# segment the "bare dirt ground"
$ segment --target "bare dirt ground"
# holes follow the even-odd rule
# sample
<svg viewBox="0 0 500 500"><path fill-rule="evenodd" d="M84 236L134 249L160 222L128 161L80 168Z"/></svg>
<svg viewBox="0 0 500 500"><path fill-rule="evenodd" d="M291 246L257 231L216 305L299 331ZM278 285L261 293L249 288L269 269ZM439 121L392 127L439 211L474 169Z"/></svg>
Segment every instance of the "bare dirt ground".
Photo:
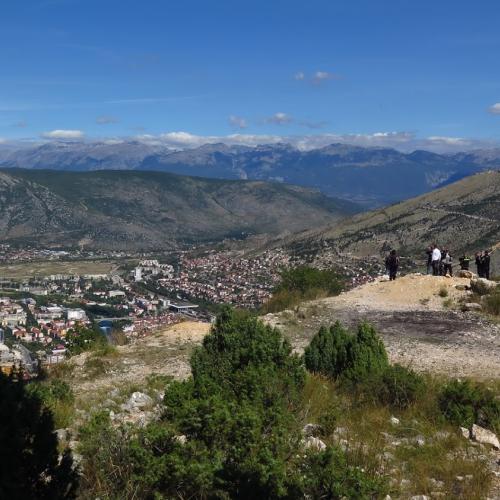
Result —
<svg viewBox="0 0 500 500"><path fill-rule="evenodd" d="M142 385L149 375L165 375L180 379L186 378L190 374L189 357L194 346L200 343L210 328L210 324L191 321L186 321L163 329L145 338L140 339L130 344L117 347L117 352L110 356L104 358L102 367L92 363L91 354L85 353L74 357L68 362L74 367L71 376L73 388L77 396L85 397L86 394L94 393L105 389L129 384Z"/></svg>
<svg viewBox="0 0 500 500"><path fill-rule="evenodd" d="M477 378L500 378L500 327L477 313L464 313L454 308L459 300L466 299L470 292L456 289L457 285L469 285L469 279L437 277L417 275L409 275L392 282L373 282L337 296L306 303L297 310L267 315L265 321L282 329L289 338L297 351L301 352L321 325L328 325L338 320L354 329L360 321L367 321L375 325L382 337L392 361L410 366L417 370L459 376L469 376ZM440 297L439 291L446 288L447 297Z"/></svg>

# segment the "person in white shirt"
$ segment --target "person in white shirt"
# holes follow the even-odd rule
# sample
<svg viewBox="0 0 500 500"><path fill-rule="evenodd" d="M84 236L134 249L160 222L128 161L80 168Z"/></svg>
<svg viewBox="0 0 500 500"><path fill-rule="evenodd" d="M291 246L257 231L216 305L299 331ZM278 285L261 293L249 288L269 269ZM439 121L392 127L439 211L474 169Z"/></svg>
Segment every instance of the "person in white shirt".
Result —
<svg viewBox="0 0 500 500"><path fill-rule="evenodd" d="M433 245L432 258L432 262L433 276L438 276L439 274L439 270L441 258L441 253L439 249L436 244Z"/></svg>

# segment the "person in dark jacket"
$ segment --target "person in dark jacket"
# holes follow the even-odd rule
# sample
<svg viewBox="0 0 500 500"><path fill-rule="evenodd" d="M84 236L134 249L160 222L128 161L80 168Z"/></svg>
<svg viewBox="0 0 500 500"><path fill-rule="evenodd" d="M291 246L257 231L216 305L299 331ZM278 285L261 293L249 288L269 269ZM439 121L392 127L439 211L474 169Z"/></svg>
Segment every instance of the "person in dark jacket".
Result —
<svg viewBox="0 0 500 500"><path fill-rule="evenodd" d="M484 277L483 266L483 256L481 252L477 252L475 255L475 263L477 271L478 276L480 277Z"/></svg>
<svg viewBox="0 0 500 500"><path fill-rule="evenodd" d="M482 263L483 277L489 280L490 278L490 254L488 250L486 250L482 258Z"/></svg>
<svg viewBox="0 0 500 500"><path fill-rule="evenodd" d="M432 261L432 254L433 248L432 246L428 246L426 250L427 258L427 274L429 275L433 274Z"/></svg>
<svg viewBox="0 0 500 500"><path fill-rule="evenodd" d="M397 254L396 250L393 249L387 257L385 263L389 273L389 278L391 281L396 279L398 269L399 265L399 258Z"/></svg>
<svg viewBox="0 0 500 500"><path fill-rule="evenodd" d="M459 261L461 270L469 270L470 258L465 253L463 256L459 258Z"/></svg>

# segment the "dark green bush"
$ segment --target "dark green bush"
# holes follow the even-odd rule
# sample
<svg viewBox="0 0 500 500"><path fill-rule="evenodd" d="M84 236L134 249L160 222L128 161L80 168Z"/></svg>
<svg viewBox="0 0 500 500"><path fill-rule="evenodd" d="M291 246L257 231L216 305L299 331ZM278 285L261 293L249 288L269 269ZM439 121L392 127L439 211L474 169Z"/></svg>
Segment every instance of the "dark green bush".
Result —
<svg viewBox="0 0 500 500"><path fill-rule="evenodd" d="M360 389L363 397L376 403L402 410L408 407L422 397L425 389L425 385L423 377L412 370L397 364L386 367L383 372L365 382Z"/></svg>
<svg viewBox="0 0 500 500"><path fill-rule="evenodd" d="M274 289L272 297L262 308L264 313L268 313L277 312L294 307L305 300L312 300L323 297L335 295L339 294L343 288L343 283L337 274L331 270L322 270L306 266L299 266L299 267L283 270L280 276L281 277L279 285Z"/></svg>
<svg viewBox="0 0 500 500"><path fill-rule="evenodd" d="M500 401L496 399L494 393L483 385L466 380L463 381L455 380L445 386L441 392L438 399L440 410L448 421L468 428L475 424L488 428L496 432L500 431Z"/></svg>
<svg viewBox="0 0 500 500"><path fill-rule="evenodd" d="M306 367L310 372L322 374L336 379L340 378L354 382L364 380L368 375L372 376L385 370L388 365L387 353L382 342L371 325L364 323L360 324L355 335L351 334L338 322L329 328L321 327L305 350L304 358Z"/></svg>
<svg viewBox="0 0 500 500"><path fill-rule="evenodd" d="M281 272L281 276L280 284L277 286L276 291L286 290L289 291L297 291L304 295L308 290L317 289L325 290L330 295L336 295L342 291L342 284L337 274L331 270L322 270L307 266L299 266L299 267L287 269Z"/></svg>

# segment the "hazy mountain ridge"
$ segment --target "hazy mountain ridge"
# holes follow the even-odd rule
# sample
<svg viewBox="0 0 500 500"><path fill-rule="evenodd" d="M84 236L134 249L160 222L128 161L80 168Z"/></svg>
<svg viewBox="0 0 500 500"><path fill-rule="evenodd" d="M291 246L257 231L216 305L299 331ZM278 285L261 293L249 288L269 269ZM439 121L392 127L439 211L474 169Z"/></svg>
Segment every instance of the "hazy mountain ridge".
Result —
<svg viewBox="0 0 500 500"><path fill-rule="evenodd" d="M81 245L94 248L145 249L169 248L184 243L215 241L228 237L241 237L248 234L294 231L335 221L357 209L353 204L327 197L314 190L294 186L256 181L227 181L194 178L159 172L128 172L120 171L72 172L14 169L0 171L0 240L4 242L70 247Z"/></svg>
<svg viewBox="0 0 500 500"><path fill-rule="evenodd" d="M499 246L500 240L500 171L491 171L474 175L430 193L381 209L360 214L345 220L334 226L327 227L293 236L284 241L282 245L295 252L321 256L333 253L358 257L382 256L391 248L397 248L402 255L423 258L425 248L433 242L448 247L456 258L464 251L471 252Z"/></svg>
<svg viewBox="0 0 500 500"><path fill-rule="evenodd" d="M325 194L358 202L370 207L385 205L420 195L459 179L484 170L500 168L500 149L482 150L452 154L439 154L426 151L415 151L408 154L389 148L370 148L340 144L335 144L314 150L302 151L288 144L263 145L254 147L219 144L206 144L197 148L177 151L161 145L152 145L137 141L109 141L95 143L57 142L19 149L7 148L0 149L0 166L13 168L72 170L80 171L109 169L132 170L153 170L211 178L230 179L270 180L317 188Z"/></svg>

